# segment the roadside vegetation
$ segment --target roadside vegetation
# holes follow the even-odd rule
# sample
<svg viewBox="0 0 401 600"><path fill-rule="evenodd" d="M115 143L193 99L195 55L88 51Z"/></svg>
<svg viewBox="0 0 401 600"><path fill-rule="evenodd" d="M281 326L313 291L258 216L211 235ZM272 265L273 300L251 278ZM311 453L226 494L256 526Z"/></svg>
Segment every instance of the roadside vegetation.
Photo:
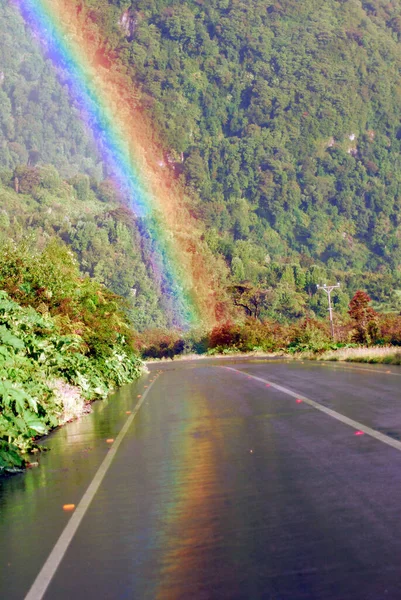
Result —
<svg viewBox="0 0 401 600"><path fill-rule="evenodd" d="M142 362L133 350L133 340L130 325L125 314L122 300L103 286L81 275L72 252L58 241L51 241L41 252L22 245L9 244L1 247L0 284L0 473L5 470L10 471L23 467L28 461L27 454L36 448L35 440L67 420L79 414L87 403L97 398L104 398L113 389L138 377L142 368Z"/></svg>
<svg viewBox="0 0 401 600"><path fill-rule="evenodd" d="M394 313L378 313L371 307L371 299L365 291L358 290L349 304L347 313L343 316L335 315L335 341L333 341L328 320L309 317L282 323L269 319L247 318L241 322L227 322L218 324L210 332L193 331L183 334L177 331L155 329L138 338L138 347L144 359L158 359L192 355L214 355L256 352L284 354L290 356L316 359L330 357L329 360L363 360L375 362L392 362L396 364L401 351L401 315Z"/></svg>
<svg viewBox="0 0 401 600"><path fill-rule="evenodd" d="M384 347L361 347L340 349L336 351L329 351L322 354L318 357L318 360L352 362L378 364L395 365L401 365L401 348L397 348L390 346Z"/></svg>

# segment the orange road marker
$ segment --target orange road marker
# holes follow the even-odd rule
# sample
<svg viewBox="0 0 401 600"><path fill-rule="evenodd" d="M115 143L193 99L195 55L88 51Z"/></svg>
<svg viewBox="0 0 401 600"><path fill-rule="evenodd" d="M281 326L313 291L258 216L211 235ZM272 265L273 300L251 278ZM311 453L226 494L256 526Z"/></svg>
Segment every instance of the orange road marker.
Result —
<svg viewBox="0 0 401 600"><path fill-rule="evenodd" d="M63 510L67 512L72 511L75 509L75 504L66 504L64 505L63 506Z"/></svg>
<svg viewBox="0 0 401 600"><path fill-rule="evenodd" d="M128 415L131 414L131 411L126 411L127 416Z"/></svg>
<svg viewBox="0 0 401 600"><path fill-rule="evenodd" d="M323 405L305 396L301 398L297 396L296 392L290 389L273 382L272 387L283 393L312 407L340 422L353 428L354 435L367 435L378 440L387 445L401 451L401 442L379 432L364 424L354 420ZM232 367L223 366L225 367L217 367L235 372L239 375L243 375L245 374L241 371ZM254 380L265 384L269 382L261 377L253 376ZM364 427L364 430L358 429L358 425ZM401 376L401 374L394 373L390 373L393 375Z"/></svg>
<svg viewBox="0 0 401 600"><path fill-rule="evenodd" d="M141 395L137 395L137 398L141 398L142 396Z"/></svg>
<svg viewBox="0 0 401 600"><path fill-rule="evenodd" d="M150 386L139 403L134 412L126 421L117 436L113 445L105 455L103 460L78 505L77 505L75 514L69 519L49 555L44 565L37 576L24 600L38 600L43 599L44 595L74 536L101 484L112 463L113 460L136 415L141 407L150 389ZM64 505L63 510L74 510L75 505Z"/></svg>
<svg viewBox="0 0 401 600"><path fill-rule="evenodd" d="M299 403L297 404L302 403L302 399L298 398L297 397L296 402Z"/></svg>
<svg viewBox="0 0 401 600"><path fill-rule="evenodd" d="M112 438L110 438L106 440L107 441L105 442L110 444L114 442L114 439Z"/></svg>

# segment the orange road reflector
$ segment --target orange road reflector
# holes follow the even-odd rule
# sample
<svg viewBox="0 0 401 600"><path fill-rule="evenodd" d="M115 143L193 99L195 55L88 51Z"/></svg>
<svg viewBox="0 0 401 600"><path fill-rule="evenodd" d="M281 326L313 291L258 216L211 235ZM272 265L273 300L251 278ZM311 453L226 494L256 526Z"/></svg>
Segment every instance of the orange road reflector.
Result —
<svg viewBox="0 0 401 600"><path fill-rule="evenodd" d="M144 386L144 388L147 388L149 386Z"/></svg>
<svg viewBox="0 0 401 600"><path fill-rule="evenodd" d="M127 415L131 414L131 411L126 411L126 414L129 414Z"/></svg>
<svg viewBox="0 0 401 600"><path fill-rule="evenodd" d="M67 504L63 505L63 510L68 512L69 511L73 511L75 508L75 504Z"/></svg>
<svg viewBox="0 0 401 600"><path fill-rule="evenodd" d="M386 374L390 374L391 372L392 371L388 370L387 369Z"/></svg>
<svg viewBox="0 0 401 600"><path fill-rule="evenodd" d="M302 399L298 398L297 397L296 402L299 403L297 404L302 403Z"/></svg>
<svg viewBox="0 0 401 600"><path fill-rule="evenodd" d="M142 396L141 395L137 395L137 398L141 398Z"/></svg>
<svg viewBox="0 0 401 600"><path fill-rule="evenodd" d="M357 431L356 431L354 435L361 436L359 435L364 435L364 432L359 430Z"/></svg>
<svg viewBox="0 0 401 600"><path fill-rule="evenodd" d="M114 439L112 438L110 438L106 440L106 443L110 443L110 444L114 442Z"/></svg>

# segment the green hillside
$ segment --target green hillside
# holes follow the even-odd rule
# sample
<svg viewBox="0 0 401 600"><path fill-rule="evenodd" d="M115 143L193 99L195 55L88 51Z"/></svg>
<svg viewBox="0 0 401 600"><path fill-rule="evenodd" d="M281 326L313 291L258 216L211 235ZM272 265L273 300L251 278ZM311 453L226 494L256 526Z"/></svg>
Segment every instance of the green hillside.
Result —
<svg viewBox="0 0 401 600"><path fill-rule="evenodd" d="M212 253L226 258L227 288L233 298L233 311L239 302L237 284L244 283L264 300L257 316L283 321L309 315L326 316L325 298L317 293L315 283L341 280L343 292L336 298L337 310L344 312L356 288L365 287L379 310L400 310L400 159L401 147L400 98L400 56L401 6L378 1L367 2L264 0L245 2L222 0L155 1L87 0L76 4L103 36L105 52L112 52L115 67L129 74L143 104L165 144L165 159L183 184ZM3 1L0 6L1 65L0 110L0 153L3 238L21 239L29 226L39 248L49 236L60 236L77 254L81 270L128 300L131 321L137 330L174 324L174 308L152 270L152 249L140 223L121 204L104 176L89 133L85 130L63 84L63 73L40 53L15 9Z"/></svg>
<svg viewBox="0 0 401 600"><path fill-rule="evenodd" d="M31 248L43 248L50 239L57 237L69 245L78 259L82 274L93 278L126 299L128 315L135 329L141 330L151 326L165 326L172 318L172 310L167 299L162 296L160 287L151 278L150 272L151 249L146 246L146 240L141 240L137 223L128 209L121 205L115 197L106 182L97 184L93 182L91 188L89 179L85 174L65 182L51 166L32 167L18 167L13 174L3 174L3 180L0 179L0 245L11 239L18 244L24 241L29 233ZM17 179L19 194L15 191Z"/></svg>
<svg viewBox="0 0 401 600"><path fill-rule="evenodd" d="M401 8L397 3L302 0L192 1L181 2L141 0L130 3L117 1L98 3L94 16L142 91L142 100L162 132L172 156L183 154L183 170L187 184L191 188L199 217L208 225L210 245L232 262L234 256L246 262L243 247L251 256L263 248L271 259L295 258L303 264L316 260L334 268L398 273L400 260L400 165L401 135L400 112L401 90L399 75L401 64L400 44ZM263 261L259 273L251 276L266 277ZM118 18L122 24L118 39Z"/></svg>
<svg viewBox="0 0 401 600"><path fill-rule="evenodd" d="M66 89L58 82L52 62L42 56L39 47L33 41L18 11L5 0L1 0L0 7L0 168L13 168L20 164L34 165L38 163L53 164L63 176L71 176L83 171L94 177L102 178L103 170L101 163L97 157L92 139L80 121L78 111L72 106Z"/></svg>

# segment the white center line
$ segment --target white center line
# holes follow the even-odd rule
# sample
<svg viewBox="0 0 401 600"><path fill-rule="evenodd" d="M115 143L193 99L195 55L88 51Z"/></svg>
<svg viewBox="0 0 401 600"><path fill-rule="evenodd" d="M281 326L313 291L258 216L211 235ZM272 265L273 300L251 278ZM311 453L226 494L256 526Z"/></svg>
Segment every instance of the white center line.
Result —
<svg viewBox="0 0 401 600"><path fill-rule="evenodd" d="M317 402L295 392L285 387L263 378L258 377L234 368L233 367L219 367L236 372L248 378L252 378L265 384L268 384L272 387L290 396L301 400L305 403L341 422L359 431L362 431L368 435L400 451L401 451L401 442L396 440L346 416L322 405Z"/></svg>
<svg viewBox="0 0 401 600"><path fill-rule="evenodd" d="M145 391L142 397L120 431L115 441L100 466L93 479L63 531L46 561L27 594L24 600L41 600L45 593L75 534L80 524L103 480L117 452L120 445L135 417L145 400L147 395L158 377L156 377Z"/></svg>

